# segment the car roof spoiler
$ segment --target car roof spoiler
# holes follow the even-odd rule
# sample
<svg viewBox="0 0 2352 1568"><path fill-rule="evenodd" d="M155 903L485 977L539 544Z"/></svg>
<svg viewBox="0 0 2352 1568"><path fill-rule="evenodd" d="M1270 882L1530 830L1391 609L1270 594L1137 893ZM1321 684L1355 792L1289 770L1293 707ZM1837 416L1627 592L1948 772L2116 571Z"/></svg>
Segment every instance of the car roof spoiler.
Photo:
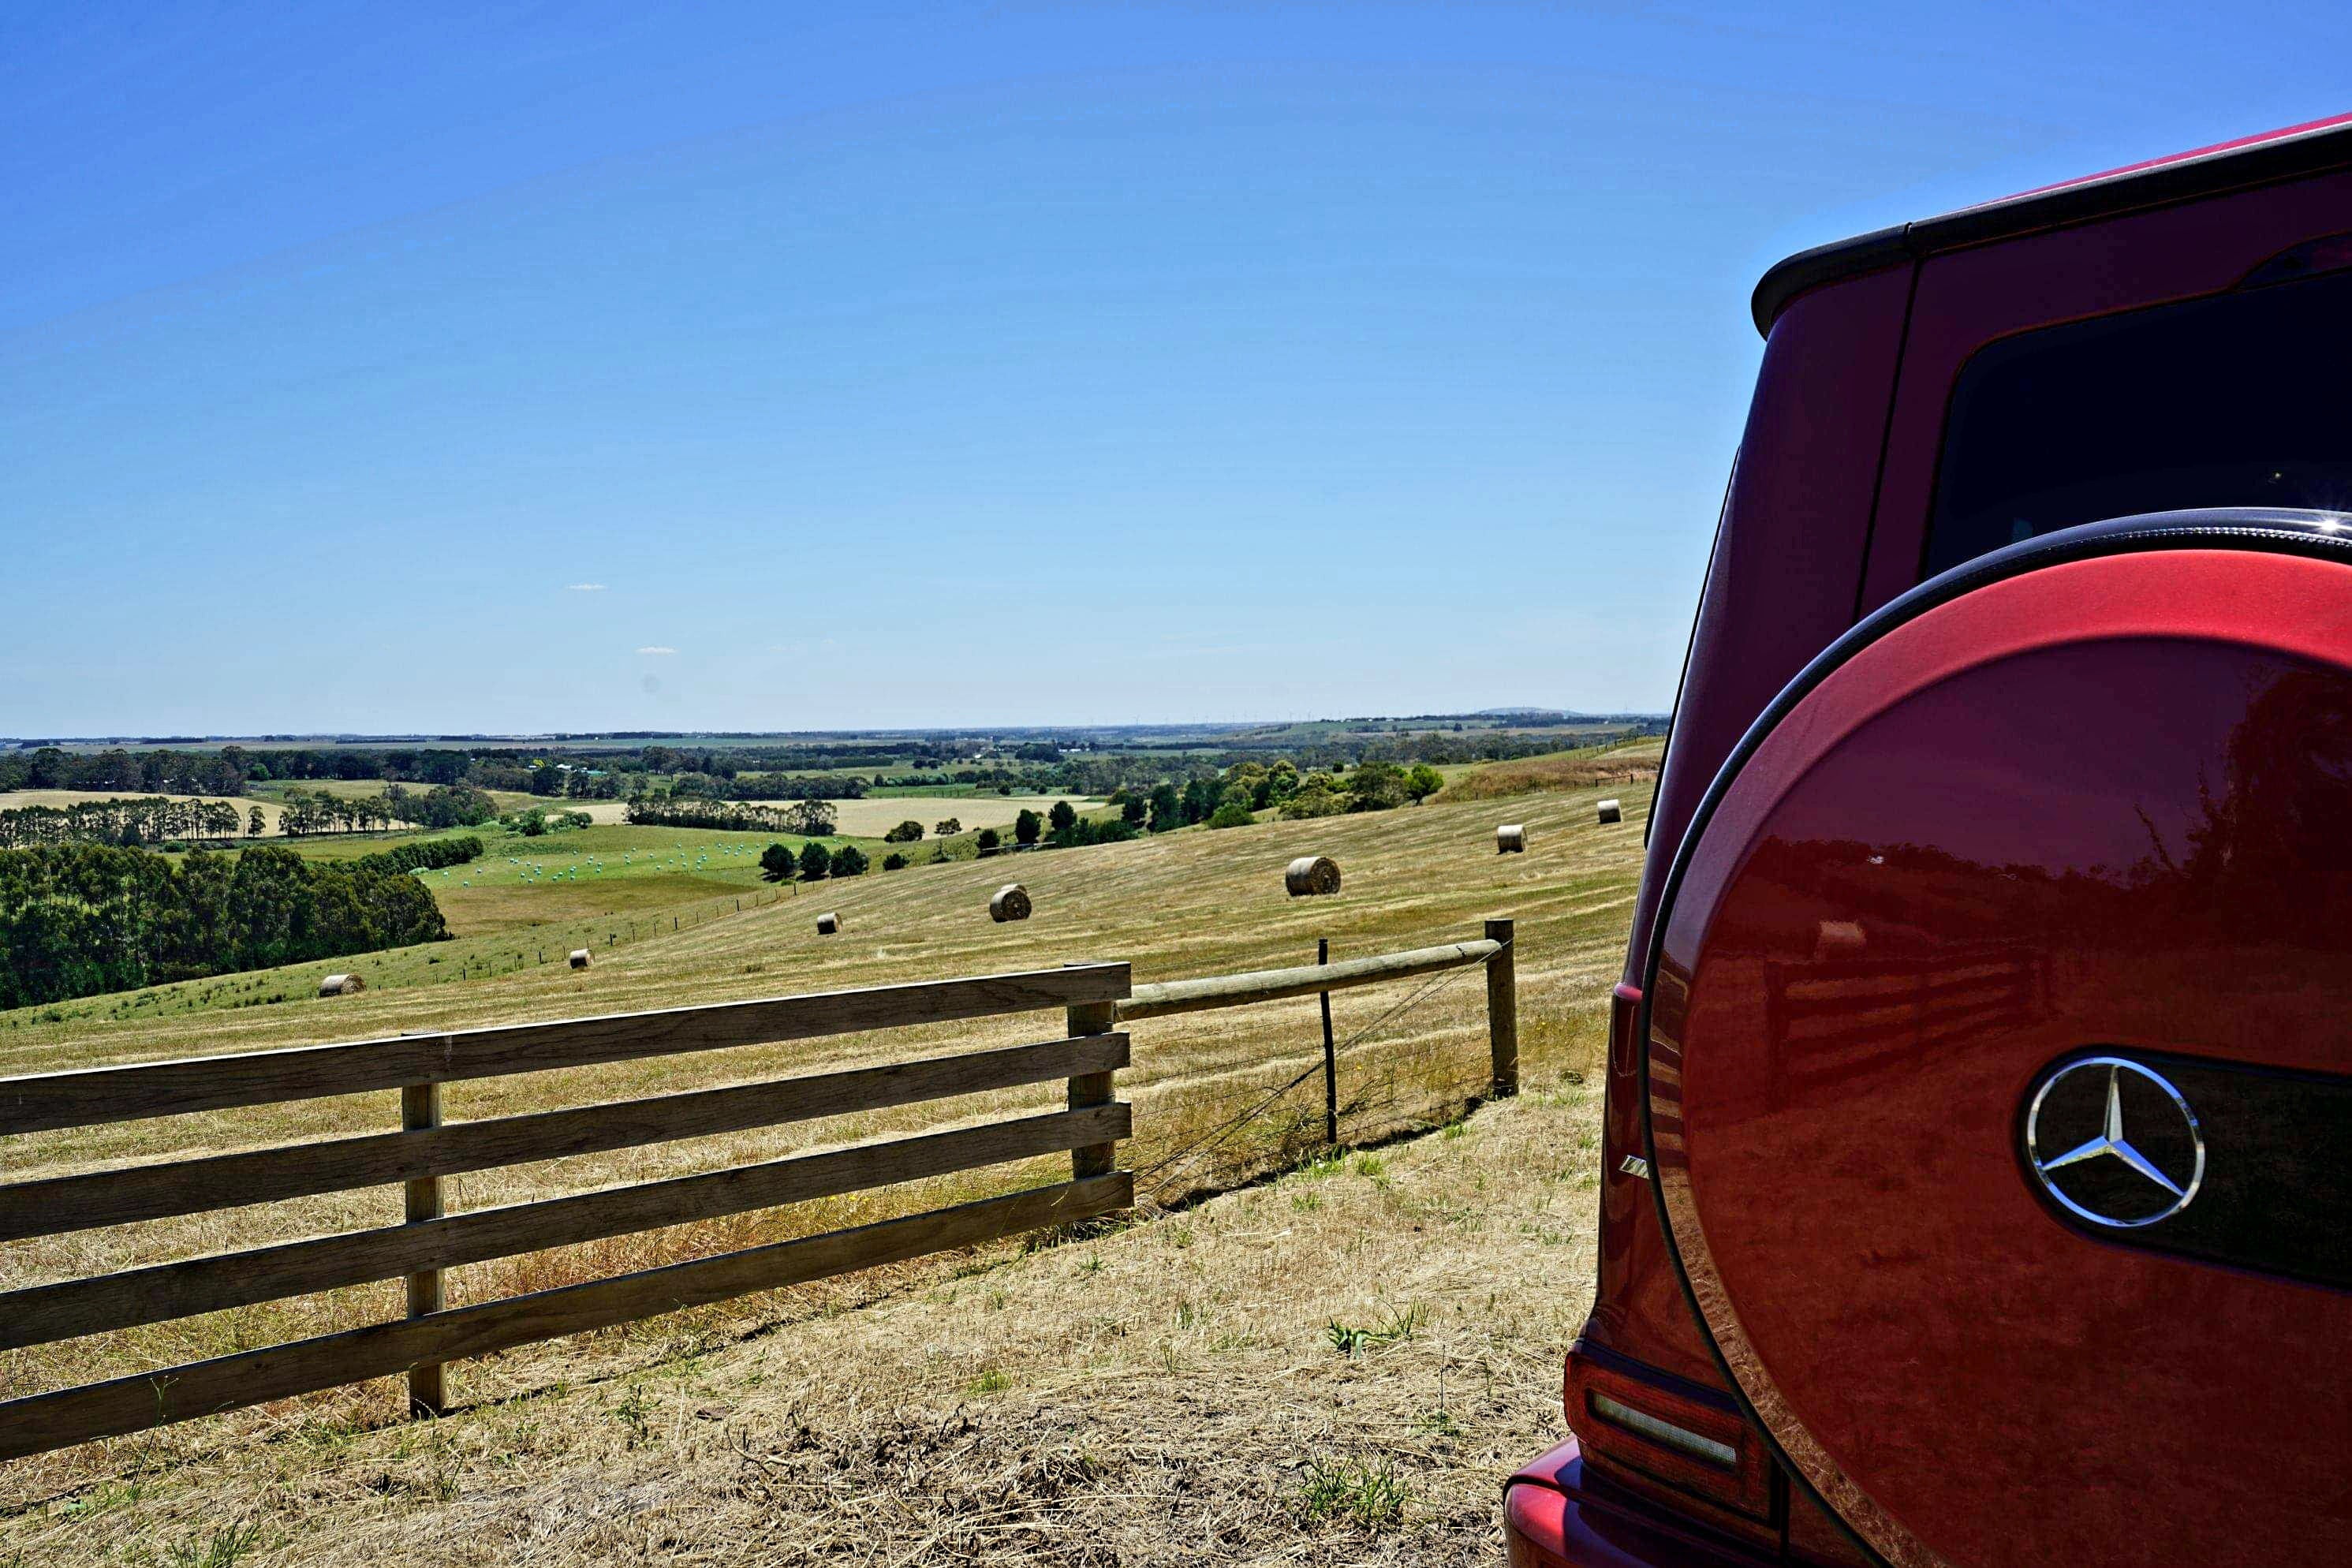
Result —
<svg viewBox="0 0 2352 1568"><path fill-rule="evenodd" d="M1759 333L1768 336L1777 318L1799 295L1823 285L1965 247L2352 166L2352 113L2138 163L1822 246L1787 257L1766 272L1754 291L1750 308Z"/></svg>

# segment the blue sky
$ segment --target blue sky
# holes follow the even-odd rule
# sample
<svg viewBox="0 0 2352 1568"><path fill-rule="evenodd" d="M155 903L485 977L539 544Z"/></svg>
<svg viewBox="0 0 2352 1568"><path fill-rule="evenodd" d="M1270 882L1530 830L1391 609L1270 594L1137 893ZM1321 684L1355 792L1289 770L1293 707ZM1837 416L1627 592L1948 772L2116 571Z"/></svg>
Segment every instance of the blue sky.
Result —
<svg viewBox="0 0 2352 1568"><path fill-rule="evenodd" d="M1498 5L37 6L0 22L0 734L812 727L1275 718L1499 706L1665 707L1759 351L1746 300L1761 268L1792 248L2099 168L2346 109L2347 8Z"/></svg>

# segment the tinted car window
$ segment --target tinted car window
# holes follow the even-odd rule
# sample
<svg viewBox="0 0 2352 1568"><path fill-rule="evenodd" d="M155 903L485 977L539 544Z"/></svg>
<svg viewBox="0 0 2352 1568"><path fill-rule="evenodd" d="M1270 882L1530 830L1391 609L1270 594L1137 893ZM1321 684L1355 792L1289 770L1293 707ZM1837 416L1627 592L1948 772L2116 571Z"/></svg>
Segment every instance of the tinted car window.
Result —
<svg viewBox="0 0 2352 1568"><path fill-rule="evenodd" d="M1978 353L1958 378L1948 420L1925 565L1928 576L2001 545L2070 526L2127 514L2195 507L2249 505L2352 510L2352 271L2045 330L1997 342Z"/></svg>

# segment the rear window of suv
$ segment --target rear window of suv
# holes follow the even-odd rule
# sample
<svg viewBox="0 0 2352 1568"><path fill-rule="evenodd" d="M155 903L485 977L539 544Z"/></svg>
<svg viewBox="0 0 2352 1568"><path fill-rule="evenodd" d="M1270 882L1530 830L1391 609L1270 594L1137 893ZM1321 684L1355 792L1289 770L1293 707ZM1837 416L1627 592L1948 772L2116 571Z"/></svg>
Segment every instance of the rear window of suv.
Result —
<svg viewBox="0 0 2352 1568"><path fill-rule="evenodd" d="M2129 514L2207 506L2273 506L2352 510L2352 271L2032 331L1990 344L1973 357L1958 377L1948 413L1924 570L1930 576L1988 551L2069 526Z"/></svg>

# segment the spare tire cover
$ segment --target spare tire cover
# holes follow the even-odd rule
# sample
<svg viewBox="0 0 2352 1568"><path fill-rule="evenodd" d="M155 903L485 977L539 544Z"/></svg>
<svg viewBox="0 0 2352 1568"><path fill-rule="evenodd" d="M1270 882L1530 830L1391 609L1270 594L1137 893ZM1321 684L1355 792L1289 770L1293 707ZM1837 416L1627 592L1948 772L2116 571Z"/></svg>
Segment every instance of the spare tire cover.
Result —
<svg viewBox="0 0 2352 1568"><path fill-rule="evenodd" d="M1693 1303L1743 1401L1794 1473L1889 1562L1961 1564L2352 1562L2352 565L2327 551L2232 548L2209 530L2200 546L2074 555L1982 581L1841 645L1775 706L1718 778L1675 866L1646 991L1644 1100L1660 1204Z"/></svg>

